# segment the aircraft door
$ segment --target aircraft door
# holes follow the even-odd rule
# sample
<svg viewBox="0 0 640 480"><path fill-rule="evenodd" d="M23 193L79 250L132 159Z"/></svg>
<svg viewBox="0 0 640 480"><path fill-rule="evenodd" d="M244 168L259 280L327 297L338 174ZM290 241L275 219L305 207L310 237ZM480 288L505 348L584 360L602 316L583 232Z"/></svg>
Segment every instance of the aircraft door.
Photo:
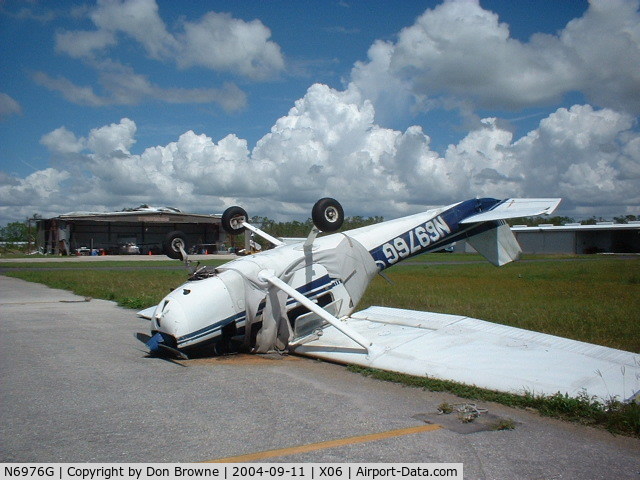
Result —
<svg viewBox="0 0 640 480"><path fill-rule="evenodd" d="M348 293L341 281L330 277L326 268L320 264L314 264L309 267L305 267L295 271L289 283L294 288L316 303L320 306L329 310L332 315L339 317L344 315L343 310L349 307L350 299ZM305 315L308 319L309 310L290 297L287 302L287 316L292 328L295 333L297 320Z"/></svg>

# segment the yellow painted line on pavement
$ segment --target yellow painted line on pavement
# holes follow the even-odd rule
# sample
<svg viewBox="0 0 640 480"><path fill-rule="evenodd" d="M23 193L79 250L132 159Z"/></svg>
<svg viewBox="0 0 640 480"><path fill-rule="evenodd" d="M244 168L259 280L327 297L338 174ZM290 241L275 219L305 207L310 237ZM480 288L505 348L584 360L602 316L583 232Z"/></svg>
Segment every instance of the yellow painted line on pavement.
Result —
<svg viewBox="0 0 640 480"><path fill-rule="evenodd" d="M204 463L240 463L261 460L269 458L286 456L313 451L349 445L353 444L370 442L390 438L413 434L438 430L444 427L437 424L427 424L419 426L393 430L383 432L345 438L291 447L265 451L248 454L205 461Z"/></svg>

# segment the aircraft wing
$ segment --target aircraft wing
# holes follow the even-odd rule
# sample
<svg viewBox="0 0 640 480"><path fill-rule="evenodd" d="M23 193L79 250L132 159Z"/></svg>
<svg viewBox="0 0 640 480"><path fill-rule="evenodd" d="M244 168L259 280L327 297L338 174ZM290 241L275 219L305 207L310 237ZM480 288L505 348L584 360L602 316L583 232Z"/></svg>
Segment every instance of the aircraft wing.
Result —
<svg viewBox="0 0 640 480"><path fill-rule="evenodd" d="M510 198L499 203L489 211L468 217L460 222L462 224L481 222L504 219L550 214L556 209L561 201L561 198Z"/></svg>
<svg viewBox="0 0 640 480"><path fill-rule="evenodd" d="M640 355L610 348L502 325L462 316L379 307L371 307L341 320L345 326L369 340L374 346L367 351L329 324L323 327L321 336L312 335L306 340L299 340L294 349L295 353L346 364L352 364L420 376L450 380L488 389L521 394L525 392L550 395L560 392L574 397L584 391L605 400L614 396L623 401L640 397Z"/></svg>

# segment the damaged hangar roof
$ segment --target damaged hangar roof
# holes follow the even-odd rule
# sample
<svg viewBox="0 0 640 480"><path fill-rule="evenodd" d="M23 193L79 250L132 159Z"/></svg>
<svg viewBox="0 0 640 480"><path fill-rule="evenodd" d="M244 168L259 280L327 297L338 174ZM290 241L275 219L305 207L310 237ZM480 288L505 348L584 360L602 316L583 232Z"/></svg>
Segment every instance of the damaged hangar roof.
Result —
<svg viewBox="0 0 640 480"><path fill-rule="evenodd" d="M222 214L195 214L185 213L176 208L170 207L151 207L147 205L141 205L140 207L112 212L97 212L79 211L66 213L52 219L67 221L84 221L82 220L113 222L163 222L186 223L219 223Z"/></svg>

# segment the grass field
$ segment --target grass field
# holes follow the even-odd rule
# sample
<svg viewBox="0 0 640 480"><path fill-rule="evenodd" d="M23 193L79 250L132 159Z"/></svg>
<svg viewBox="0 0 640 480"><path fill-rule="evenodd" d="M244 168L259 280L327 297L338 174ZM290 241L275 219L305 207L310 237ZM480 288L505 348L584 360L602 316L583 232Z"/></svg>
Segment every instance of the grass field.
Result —
<svg viewBox="0 0 640 480"><path fill-rule="evenodd" d="M372 305L378 305L465 315L495 322L640 353L640 257L585 256L577 257L526 257L523 261L496 268L474 255L430 254L405 262L386 271L392 285L380 277L374 279L357 309L362 309ZM185 282L186 274L177 262L21 263L4 263L0 261L0 274L11 276L71 291L83 296L113 300L125 307L140 309L155 305L170 291ZM351 367L356 371L382 379L431 390L446 390L462 397L494 401L523 408L534 408L543 414L601 426L614 432L640 436L640 405L613 401L604 405L590 398L570 398L559 394L549 397L518 396L489 391L444 381ZM206 261L214 265L224 262Z"/></svg>
<svg viewBox="0 0 640 480"><path fill-rule="evenodd" d="M51 287L72 291L78 295L115 301L124 308L141 309L157 304L170 291L183 283L186 279L186 271L179 262L168 260L164 262L123 262L114 261L96 263L90 262L77 263L65 262L37 263L0 263L2 274L38 283L42 283ZM225 262L212 260L202 263L209 265L218 265Z"/></svg>
<svg viewBox="0 0 640 480"><path fill-rule="evenodd" d="M583 257L572 259L535 259L538 261L522 261L497 268L487 263L473 264L460 263L443 265L399 265L388 270L388 276L395 284L390 286L383 278L376 278L367 291L360 306L379 305L465 315L504 324L636 352L640 352L640 259L620 259L608 257Z"/></svg>
<svg viewBox="0 0 640 480"><path fill-rule="evenodd" d="M388 284L381 276L374 279L358 308L378 305L465 315L509 325L640 353L640 258L622 258L603 256L590 256L567 258L533 257L498 268L482 261L477 255L430 254L390 268L386 273L394 284ZM177 262L113 262L94 263L0 263L4 274L72 291L80 295L113 300L126 307L140 309L156 304L171 289L178 287L187 277ZM223 262L212 260L204 263L216 265Z"/></svg>

